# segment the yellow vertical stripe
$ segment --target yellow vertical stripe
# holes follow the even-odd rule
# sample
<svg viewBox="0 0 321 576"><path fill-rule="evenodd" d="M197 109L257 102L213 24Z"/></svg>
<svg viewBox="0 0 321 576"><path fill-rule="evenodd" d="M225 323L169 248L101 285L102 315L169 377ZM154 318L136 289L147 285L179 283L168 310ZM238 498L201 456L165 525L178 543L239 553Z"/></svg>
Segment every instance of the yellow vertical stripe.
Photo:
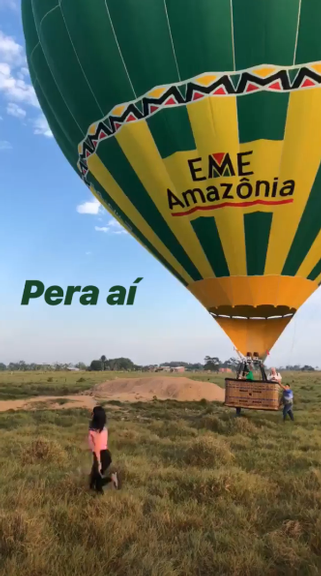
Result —
<svg viewBox="0 0 321 576"><path fill-rule="evenodd" d="M179 242L203 277L213 276L213 271L199 242L193 230L188 218L175 218L171 215L168 203L167 189L176 192L175 186L169 175L166 165L166 161L162 160L146 121L125 125L116 137L119 144L142 184L155 204ZM171 157L171 162L174 162L177 175L183 174L188 165L185 159L181 166L176 154ZM190 189L190 180L186 187Z"/></svg>
<svg viewBox="0 0 321 576"><path fill-rule="evenodd" d="M160 240L149 225L129 200L97 155L93 154L88 160L88 166L90 171L103 188L104 188L119 207L130 219L141 233L172 267L187 283L191 283L192 279L172 255L166 247Z"/></svg>
<svg viewBox="0 0 321 576"><path fill-rule="evenodd" d="M321 233L320 231L311 248L306 257L302 263L296 275L302 277L307 277L319 261L321 257Z"/></svg>
<svg viewBox="0 0 321 576"><path fill-rule="evenodd" d="M187 108L199 156L203 158L203 172L206 176L208 172L208 156L214 153L230 153L233 163L239 150L238 126L236 97L223 97L221 98L209 98L189 104ZM223 208L209 213L208 216L214 216L225 256L231 275L246 275L246 261L243 216L242 210L234 208ZM207 185L216 185L216 179L207 180ZM200 215L196 213L192 218L196 218ZM227 182L234 180L228 177Z"/></svg>
<svg viewBox="0 0 321 576"><path fill-rule="evenodd" d="M293 196L294 202L286 206L286 216L283 210L275 212L272 223L265 273L270 274L280 274L282 270L298 227L299 222L307 202L321 160L321 93L319 89L306 91L294 92L290 96L279 177L279 181L291 179L295 181L295 191Z"/></svg>

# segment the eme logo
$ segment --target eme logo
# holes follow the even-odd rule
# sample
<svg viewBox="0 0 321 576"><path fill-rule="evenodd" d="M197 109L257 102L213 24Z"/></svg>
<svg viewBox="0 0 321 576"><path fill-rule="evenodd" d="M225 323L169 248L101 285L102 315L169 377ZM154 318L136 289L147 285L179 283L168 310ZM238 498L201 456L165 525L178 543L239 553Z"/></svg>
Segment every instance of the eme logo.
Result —
<svg viewBox="0 0 321 576"><path fill-rule="evenodd" d="M246 168L251 165L248 156L253 155L253 151L249 151L245 152L240 152L236 154L236 161L234 166L229 153L215 153L208 155L207 162L207 174L203 175L202 162L202 158L200 157L188 160L188 165L193 181L201 181L218 177L245 176L254 175L253 171Z"/></svg>

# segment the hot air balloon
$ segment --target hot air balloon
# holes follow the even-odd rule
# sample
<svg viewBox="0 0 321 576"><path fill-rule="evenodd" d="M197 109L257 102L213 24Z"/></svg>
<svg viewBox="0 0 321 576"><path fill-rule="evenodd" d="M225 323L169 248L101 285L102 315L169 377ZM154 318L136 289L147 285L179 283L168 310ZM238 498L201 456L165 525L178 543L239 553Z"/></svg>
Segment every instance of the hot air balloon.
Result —
<svg viewBox="0 0 321 576"><path fill-rule="evenodd" d="M93 194L114 217L199 300L244 356L249 351L264 358L298 310L317 288L321 280L321 38L320 34L321 4L319 0L128 0L22 0L22 12L28 64L35 92L57 142L68 161ZM59 179L59 167L52 164L53 177Z"/></svg>

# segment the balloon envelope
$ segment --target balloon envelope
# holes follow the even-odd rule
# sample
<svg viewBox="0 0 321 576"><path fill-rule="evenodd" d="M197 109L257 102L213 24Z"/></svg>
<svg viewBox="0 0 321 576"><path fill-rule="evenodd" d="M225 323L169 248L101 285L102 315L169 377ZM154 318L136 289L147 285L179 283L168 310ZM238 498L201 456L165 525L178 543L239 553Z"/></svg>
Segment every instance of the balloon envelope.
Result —
<svg viewBox="0 0 321 576"><path fill-rule="evenodd" d="M321 279L321 167L321 2L317 0L121 0L22 0L22 14L30 74L38 99L58 144L69 162L106 209L200 301L244 354L249 351L263 355L270 349L298 309L316 289ZM54 164L53 177L60 177Z"/></svg>

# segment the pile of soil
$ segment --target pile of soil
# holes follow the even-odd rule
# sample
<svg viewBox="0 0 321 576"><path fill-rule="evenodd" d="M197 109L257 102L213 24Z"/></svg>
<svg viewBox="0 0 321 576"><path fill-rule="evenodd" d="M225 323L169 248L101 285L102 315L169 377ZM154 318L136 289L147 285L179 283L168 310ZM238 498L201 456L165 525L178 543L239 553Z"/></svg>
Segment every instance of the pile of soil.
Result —
<svg viewBox="0 0 321 576"><path fill-rule="evenodd" d="M223 389L213 383L197 381L184 377L171 377L153 376L155 377L131 378L117 378L95 386L92 392L95 398L114 399L121 401L150 401L155 397L160 400L173 399L180 401L199 401L203 399L210 401L216 401L223 402L225 397L225 393Z"/></svg>
<svg viewBox="0 0 321 576"><path fill-rule="evenodd" d="M0 401L0 412L12 410L25 410L50 409L50 410L76 408L85 408L91 411L101 400L118 400L122 402L151 401L155 397L161 400L173 399L179 401L199 401L203 399L210 401L224 402L225 396L224 390L215 384L208 382L195 381L185 377L168 377L154 376L139 378L117 378L98 385L88 391L72 396L41 396L25 399Z"/></svg>

